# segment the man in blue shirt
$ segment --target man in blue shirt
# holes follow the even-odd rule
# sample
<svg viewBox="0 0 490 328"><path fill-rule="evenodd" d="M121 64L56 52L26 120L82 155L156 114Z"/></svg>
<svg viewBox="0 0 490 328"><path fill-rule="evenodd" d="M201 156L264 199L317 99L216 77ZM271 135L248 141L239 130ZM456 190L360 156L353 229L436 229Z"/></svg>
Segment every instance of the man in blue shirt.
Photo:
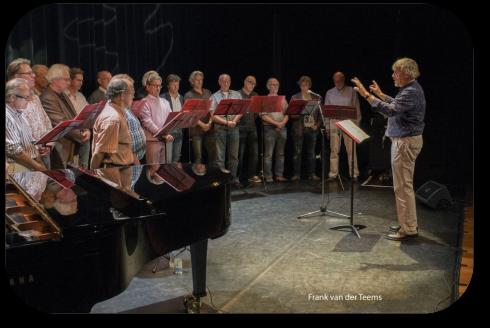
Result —
<svg viewBox="0 0 490 328"><path fill-rule="evenodd" d="M422 148L423 144L422 133L423 133L426 104L424 91L416 79L420 76L418 65L412 58L401 58L392 65L393 73L392 77L396 87L400 88L398 94L393 98L383 93L375 80L370 88L374 95L367 91L359 79L355 78L351 80L356 86L356 91L369 102L373 109L388 117L388 126L385 134L392 139L391 157L393 180L397 209L397 214L399 226L390 226L391 233L385 237L391 240L401 241L409 237L418 236L415 196L413 188L413 178L416 159Z"/></svg>

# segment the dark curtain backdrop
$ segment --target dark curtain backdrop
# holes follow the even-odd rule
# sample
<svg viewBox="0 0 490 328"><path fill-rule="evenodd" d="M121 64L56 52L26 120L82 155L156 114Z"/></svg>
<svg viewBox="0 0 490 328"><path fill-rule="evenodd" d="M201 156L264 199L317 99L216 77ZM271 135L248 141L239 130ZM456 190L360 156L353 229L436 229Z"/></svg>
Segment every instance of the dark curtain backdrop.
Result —
<svg viewBox="0 0 490 328"><path fill-rule="evenodd" d="M456 194L472 180L473 118L473 46L469 35L461 21L447 10L429 5L170 5L148 4L55 4L32 9L13 27L6 48L6 64L15 57L27 57L35 64L51 64L59 62L80 67L85 71L85 84L82 90L87 96L95 87L95 75L98 70L107 69L114 73L130 73L139 85L143 73L153 68L165 76L171 72L182 76L181 91L185 92L189 87L187 79L190 72L199 69L205 73L205 87L214 92L218 89L217 80L219 73L228 72L232 78L232 88L239 89L245 76L250 73L258 77L258 93L266 93L265 84L268 77L277 76L281 82L281 93L289 97L298 90L296 82L302 74L312 76L314 91L323 95L332 86L331 75L336 70L343 70L349 79L355 74L367 84L375 78L385 92L392 95L396 94L391 77L391 64L399 57L408 56L417 60L421 69L420 82L425 89L427 101L426 128L424 135L424 148L417 161L415 186L418 186L430 179L446 184ZM370 120L377 117L362 99L363 127L370 134ZM369 142L359 147L361 169L365 171L369 166L368 152Z"/></svg>

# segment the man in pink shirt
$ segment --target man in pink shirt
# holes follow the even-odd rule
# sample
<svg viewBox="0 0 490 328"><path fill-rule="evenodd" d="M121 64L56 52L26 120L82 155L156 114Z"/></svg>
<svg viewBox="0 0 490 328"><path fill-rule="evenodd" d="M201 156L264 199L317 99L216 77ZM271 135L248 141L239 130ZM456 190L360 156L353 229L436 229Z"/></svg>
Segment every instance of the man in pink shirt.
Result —
<svg viewBox="0 0 490 328"><path fill-rule="evenodd" d="M146 156L146 160L147 164L153 164L171 162L171 156L167 153L167 144L172 142L174 138L170 134L156 138L152 136L163 126L170 112L172 112L169 102L159 96L162 86L162 77L155 71L149 71L143 75L142 83L148 94L144 99L146 102L139 116L141 122L145 133L147 145Z"/></svg>

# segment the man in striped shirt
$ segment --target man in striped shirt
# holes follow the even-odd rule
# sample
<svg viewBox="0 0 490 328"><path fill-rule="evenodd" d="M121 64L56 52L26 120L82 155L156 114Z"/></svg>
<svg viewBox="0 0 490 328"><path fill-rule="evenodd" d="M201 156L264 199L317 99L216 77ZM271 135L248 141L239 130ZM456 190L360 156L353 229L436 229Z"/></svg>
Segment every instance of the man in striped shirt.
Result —
<svg viewBox="0 0 490 328"><path fill-rule="evenodd" d="M29 125L23 114L23 110L27 108L30 95L30 89L27 81L19 78L15 78L7 82L5 95L6 103L6 150L7 158L10 163L14 163L12 172L17 172L33 170L37 170L41 171L47 169L41 160L41 156L50 150L45 147L39 147L39 150L33 143L34 139Z"/></svg>

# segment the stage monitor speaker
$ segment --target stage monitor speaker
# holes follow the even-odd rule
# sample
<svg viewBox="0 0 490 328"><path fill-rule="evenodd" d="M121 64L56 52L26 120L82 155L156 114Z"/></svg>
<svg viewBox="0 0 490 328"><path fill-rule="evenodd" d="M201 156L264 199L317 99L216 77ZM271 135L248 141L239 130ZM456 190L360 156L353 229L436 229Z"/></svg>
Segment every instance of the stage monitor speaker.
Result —
<svg viewBox="0 0 490 328"><path fill-rule="evenodd" d="M434 209L443 209L449 207L452 203L452 199L448 190L445 186L434 181L428 181L421 186L416 192L416 199L422 203Z"/></svg>

